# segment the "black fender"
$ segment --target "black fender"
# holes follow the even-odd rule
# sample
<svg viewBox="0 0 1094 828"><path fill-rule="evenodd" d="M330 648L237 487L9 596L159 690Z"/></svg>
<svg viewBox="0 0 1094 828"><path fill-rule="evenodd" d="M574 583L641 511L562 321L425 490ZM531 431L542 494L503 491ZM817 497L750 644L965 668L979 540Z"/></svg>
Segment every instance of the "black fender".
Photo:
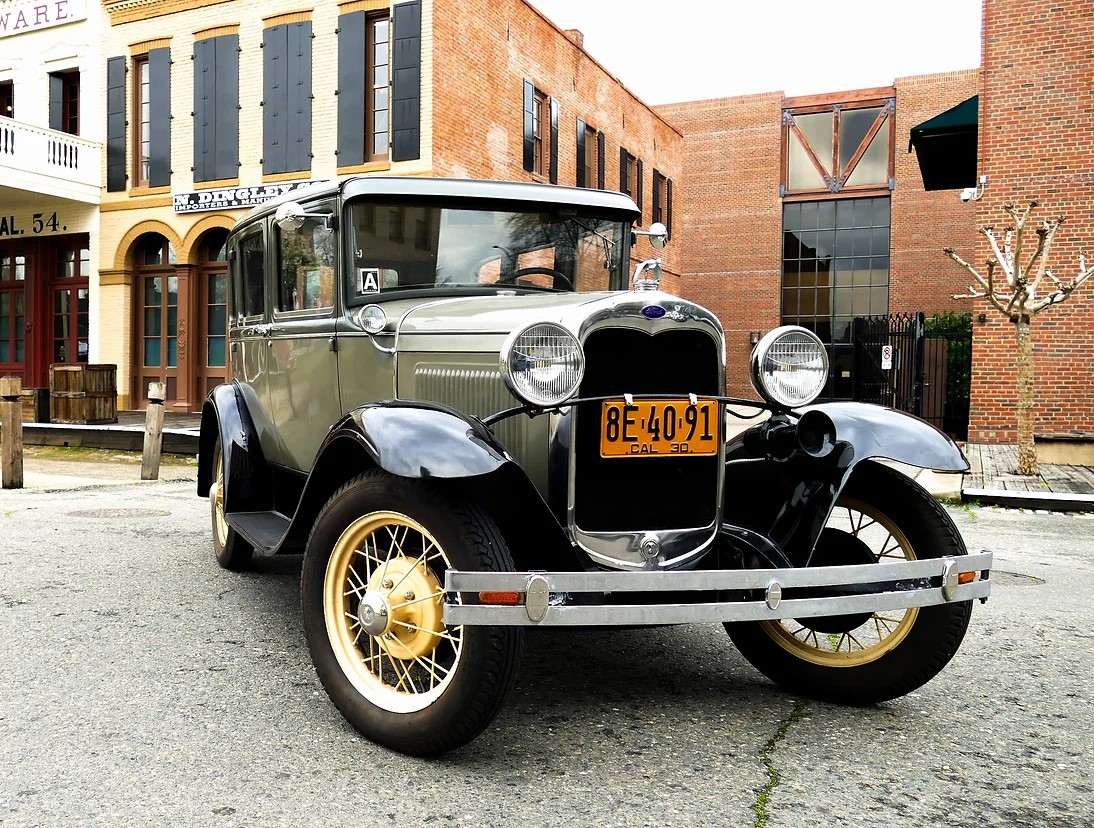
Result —
<svg viewBox="0 0 1094 828"><path fill-rule="evenodd" d="M964 472L970 467L957 445L944 433L916 417L891 409L861 403L843 402L811 406L794 413L776 413L768 421L748 429L727 445L725 491L723 519L727 529L723 536L733 539L735 526L767 537L793 565L806 566L822 530L848 480L860 463L882 458L937 471ZM821 440L813 433L803 440L794 433L799 422L808 422L811 432L830 430Z"/></svg>
<svg viewBox="0 0 1094 828"><path fill-rule="evenodd" d="M558 552L573 553L564 531L523 469L512 459L487 426L475 418L441 404L398 400L367 404L350 412L334 425L320 447L287 532L276 552L301 550L322 507L340 486L370 468L380 468L391 474L408 478L428 479L453 488L455 494L474 500L495 518L516 558L526 565L541 558L559 566Z"/></svg>
<svg viewBox="0 0 1094 828"><path fill-rule="evenodd" d="M271 477L260 446L257 432L240 389L233 383L216 386L203 404L200 423L197 490L199 496L207 496L212 485L214 447L219 434L221 438L225 472L225 508L226 512L265 511L272 507Z"/></svg>

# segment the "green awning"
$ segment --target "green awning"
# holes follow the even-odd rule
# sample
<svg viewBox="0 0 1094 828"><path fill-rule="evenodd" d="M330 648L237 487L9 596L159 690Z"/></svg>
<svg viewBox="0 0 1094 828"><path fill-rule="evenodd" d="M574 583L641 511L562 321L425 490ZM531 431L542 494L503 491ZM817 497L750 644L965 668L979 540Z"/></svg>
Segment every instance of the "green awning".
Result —
<svg viewBox="0 0 1094 828"><path fill-rule="evenodd" d="M978 95L966 100L911 129L908 152L915 148L925 190L957 189L976 185L977 175Z"/></svg>

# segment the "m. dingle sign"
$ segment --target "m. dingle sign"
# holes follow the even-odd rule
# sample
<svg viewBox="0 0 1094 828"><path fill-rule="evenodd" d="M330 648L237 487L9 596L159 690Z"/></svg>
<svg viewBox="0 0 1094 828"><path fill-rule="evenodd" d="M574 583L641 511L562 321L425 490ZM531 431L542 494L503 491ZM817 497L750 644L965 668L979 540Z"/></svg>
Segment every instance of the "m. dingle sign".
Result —
<svg viewBox="0 0 1094 828"><path fill-rule="evenodd" d="M175 213L188 213L215 210L227 210L253 207L288 192L311 184L320 183L319 179L302 181L211 189L173 194L173 207Z"/></svg>

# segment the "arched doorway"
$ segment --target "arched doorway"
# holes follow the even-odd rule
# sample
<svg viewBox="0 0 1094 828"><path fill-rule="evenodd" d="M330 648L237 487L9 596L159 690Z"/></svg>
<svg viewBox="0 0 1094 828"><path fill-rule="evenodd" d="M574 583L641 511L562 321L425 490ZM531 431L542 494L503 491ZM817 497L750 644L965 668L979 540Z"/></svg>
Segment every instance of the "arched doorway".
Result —
<svg viewBox="0 0 1094 828"><path fill-rule="evenodd" d="M228 233L227 229L215 228L203 234L197 245L197 278L199 317L200 323L197 338L197 353L194 361L196 373L194 386L196 390L194 401L198 406L215 386L226 381L228 377L227 342L227 327L228 305L226 242Z"/></svg>

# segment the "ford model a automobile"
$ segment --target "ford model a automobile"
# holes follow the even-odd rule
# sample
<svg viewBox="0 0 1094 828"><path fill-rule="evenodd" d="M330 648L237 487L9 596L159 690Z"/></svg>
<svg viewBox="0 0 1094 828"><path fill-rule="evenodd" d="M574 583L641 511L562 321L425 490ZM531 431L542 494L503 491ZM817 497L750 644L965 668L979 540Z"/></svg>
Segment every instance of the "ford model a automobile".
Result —
<svg viewBox="0 0 1094 828"><path fill-rule="evenodd" d="M719 320L703 307L659 290L660 261L649 257L631 270L632 251L651 255L666 242L663 225L637 231L640 211L620 193L524 184L446 180L359 178L294 192L249 213L229 236L231 383L216 387L203 408L198 490L210 498L215 559L228 570L245 567L253 555L302 552L302 606L305 635L319 678L338 710L369 739L410 754L437 754L469 742L494 718L515 678L524 627L633 626L720 621L748 661L790 692L849 703L877 703L915 690L941 670L965 636L973 601L988 596L991 553L969 555L946 512L914 482L879 459L954 472L968 468L960 450L937 429L892 410L852 403L812 404L828 380L827 352L814 334L797 326L773 329L754 348L750 375L762 402L725 397L725 340ZM737 416L755 421L729 429Z"/></svg>

